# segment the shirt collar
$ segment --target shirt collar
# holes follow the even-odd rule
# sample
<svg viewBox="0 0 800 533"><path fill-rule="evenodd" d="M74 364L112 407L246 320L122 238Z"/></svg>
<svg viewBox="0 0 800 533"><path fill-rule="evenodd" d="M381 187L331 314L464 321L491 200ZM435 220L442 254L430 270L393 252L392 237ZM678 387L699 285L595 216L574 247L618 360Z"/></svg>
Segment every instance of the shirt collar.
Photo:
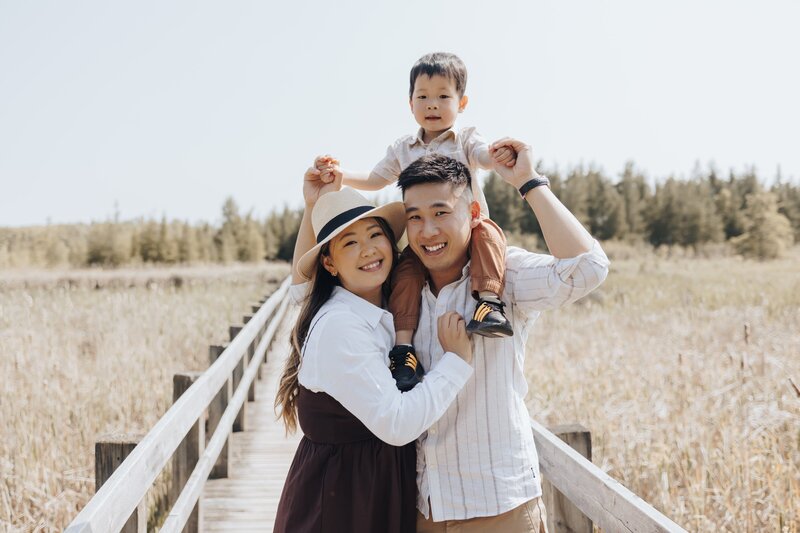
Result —
<svg viewBox="0 0 800 533"><path fill-rule="evenodd" d="M356 314L364 318L371 328L375 328L384 314L389 314L386 310L376 306L371 303L340 286L335 286L332 295L331 300L344 304L346 306Z"/></svg>
<svg viewBox="0 0 800 533"><path fill-rule="evenodd" d="M434 142L442 142L449 137L453 137L453 140L457 140L458 135L453 126L432 140L430 144ZM424 129L420 127L417 132L416 136L411 136L408 141L408 145L412 146L418 143L424 145L423 137L424 135Z"/></svg>

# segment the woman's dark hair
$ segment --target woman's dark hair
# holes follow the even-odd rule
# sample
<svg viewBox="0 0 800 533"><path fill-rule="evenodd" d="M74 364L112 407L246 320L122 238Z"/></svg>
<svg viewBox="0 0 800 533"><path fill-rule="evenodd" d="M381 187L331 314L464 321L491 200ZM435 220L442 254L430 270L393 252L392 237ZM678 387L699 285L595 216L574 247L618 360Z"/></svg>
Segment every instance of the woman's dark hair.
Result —
<svg viewBox="0 0 800 533"><path fill-rule="evenodd" d="M287 433L295 433L297 426L297 409L296 400L299 389L298 374L301 359L302 349L312 321L320 309L330 298L335 287L341 285L338 277L332 275L323 267L322 256L330 255L329 242L321 248L320 255L311 283L311 289L302 306L296 323L291 334L290 343L290 352L280 379L274 406L279 418L283 419ZM392 245L392 268L396 265L399 254L394 233L391 227L383 218L374 217ZM387 302L391 289L391 274L383 284L382 289L383 301Z"/></svg>

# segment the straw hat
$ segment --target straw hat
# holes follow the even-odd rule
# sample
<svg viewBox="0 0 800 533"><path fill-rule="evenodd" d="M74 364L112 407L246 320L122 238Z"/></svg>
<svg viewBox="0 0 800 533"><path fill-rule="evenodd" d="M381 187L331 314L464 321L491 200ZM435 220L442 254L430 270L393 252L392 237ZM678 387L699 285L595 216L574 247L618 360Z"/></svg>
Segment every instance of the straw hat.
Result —
<svg viewBox="0 0 800 533"><path fill-rule="evenodd" d="M329 242L337 235L353 223L364 218L379 217L385 219L394 232L396 240L400 239L405 229L405 214L403 202L397 201L378 207L373 206L368 199L349 187L343 187L341 190L325 194L318 199L312 211L312 227L316 237L317 245L303 255L298 262L298 271L305 279L310 279L314 272L320 251L323 245Z"/></svg>

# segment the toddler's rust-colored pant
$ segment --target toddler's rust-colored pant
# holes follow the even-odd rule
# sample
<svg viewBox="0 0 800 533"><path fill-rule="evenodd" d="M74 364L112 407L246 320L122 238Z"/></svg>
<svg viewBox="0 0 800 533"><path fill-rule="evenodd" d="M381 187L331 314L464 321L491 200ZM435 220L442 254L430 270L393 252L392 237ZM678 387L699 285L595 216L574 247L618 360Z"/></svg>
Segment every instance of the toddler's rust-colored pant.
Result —
<svg viewBox="0 0 800 533"><path fill-rule="evenodd" d="M472 230L470 246L471 268L471 287L474 297L481 291L492 292L501 298L505 281L505 263L506 239L500 227L490 219L481 217L477 226ZM421 293L426 277L425 267L408 245L401 255L400 261L394 271L392 281L392 291L389 301L389 310L393 315L396 330L416 330L419 319L419 311L421 300ZM467 320L471 317L463 317Z"/></svg>

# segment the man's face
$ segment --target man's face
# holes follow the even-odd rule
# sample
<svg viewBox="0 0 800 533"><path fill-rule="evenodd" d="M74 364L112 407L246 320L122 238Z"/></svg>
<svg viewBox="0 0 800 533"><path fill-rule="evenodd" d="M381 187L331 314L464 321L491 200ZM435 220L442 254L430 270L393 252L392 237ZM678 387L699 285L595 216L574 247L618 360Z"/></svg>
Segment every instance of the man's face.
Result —
<svg viewBox="0 0 800 533"><path fill-rule="evenodd" d="M454 187L448 183L430 183L412 186L404 192L404 200L407 218L407 233L409 244L432 276L442 276L455 280L459 278L463 267L467 263L473 216L469 198L466 187Z"/></svg>
<svg viewBox="0 0 800 533"><path fill-rule="evenodd" d="M425 130L432 133L440 133L452 127L456 120L457 116L465 107L467 103L467 98L459 96L455 85L455 81L440 75L429 76L424 74L416 78L411 99L411 109L418 124Z"/></svg>

